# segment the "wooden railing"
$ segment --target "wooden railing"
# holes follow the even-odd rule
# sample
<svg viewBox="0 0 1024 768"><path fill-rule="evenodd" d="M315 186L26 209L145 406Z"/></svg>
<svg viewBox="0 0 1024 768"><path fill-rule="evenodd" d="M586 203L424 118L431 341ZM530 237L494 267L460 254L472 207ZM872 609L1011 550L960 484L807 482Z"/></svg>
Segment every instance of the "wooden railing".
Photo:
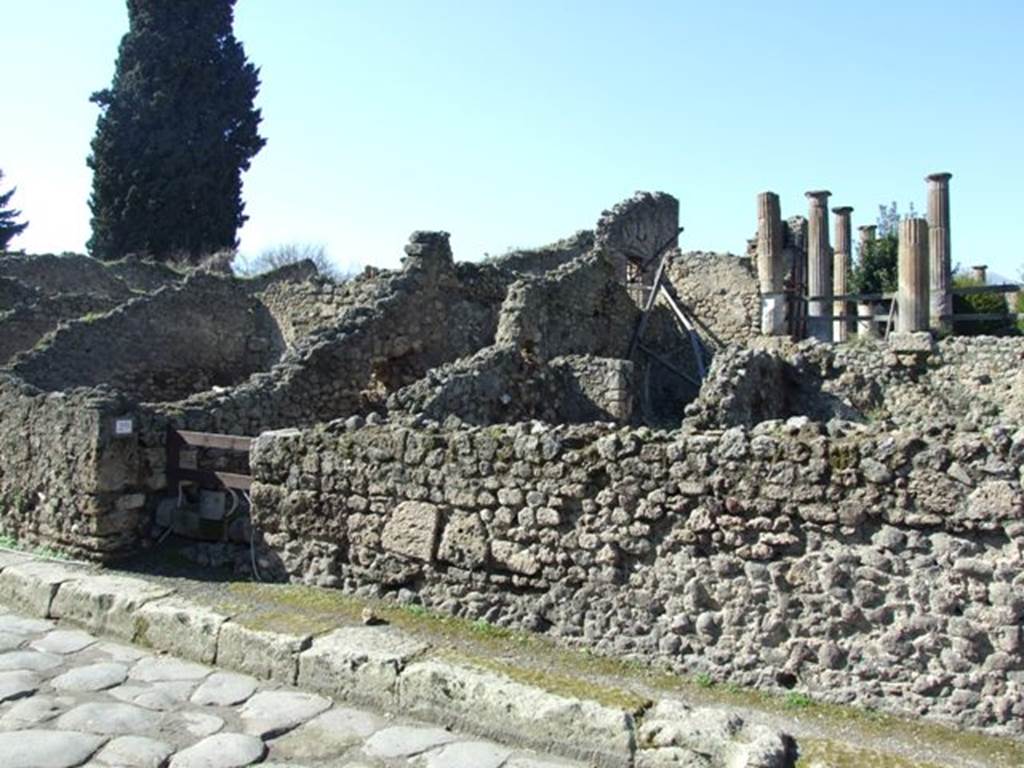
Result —
<svg viewBox="0 0 1024 768"><path fill-rule="evenodd" d="M167 438L167 472L168 486L176 490L182 482L192 482L204 487L221 488L248 491L253 483L251 475L207 469L201 469L197 466L182 466L182 454L186 448L204 448L217 449L248 454L255 439L250 437L180 430L169 428Z"/></svg>

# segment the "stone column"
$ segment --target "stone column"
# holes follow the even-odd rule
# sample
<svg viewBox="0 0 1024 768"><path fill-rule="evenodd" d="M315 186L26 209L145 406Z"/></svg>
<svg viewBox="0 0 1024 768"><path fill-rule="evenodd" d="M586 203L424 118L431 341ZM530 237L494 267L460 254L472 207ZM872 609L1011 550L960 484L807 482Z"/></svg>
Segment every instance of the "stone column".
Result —
<svg viewBox="0 0 1024 768"><path fill-rule="evenodd" d="M848 293L848 276L852 261L851 256L852 249L851 226L851 220L850 215L854 209L848 206L832 208L835 218L835 242L833 284L833 294L838 296ZM833 338L835 342L845 342L848 338L849 319L836 319L833 324ZM838 315L846 315L851 314L850 310L851 306L850 302L844 300L833 302L833 314Z"/></svg>
<svg viewBox="0 0 1024 768"><path fill-rule="evenodd" d="M877 225L862 225L858 227L859 239L859 247L862 251L868 243L872 242L876 239Z"/></svg>
<svg viewBox="0 0 1024 768"><path fill-rule="evenodd" d="M761 332L766 335L782 335L786 333L785 298L783 294L785 276L784 235L779 198L774 192L764 192L757 195L758 223L756 252L759 286L761 297Z"/></svg>
<svg viewBox="0 0 1024 768"><path fill-rule="evenodd" d="M808 243L808 270L807 289L810 296L831 297L832 293L833 256L829 241L827 207L830 191L810 191L805 194L810 202L809 210ZM807 332L809 336L824 341L832 341L832 322L829 317L831 300L811 301L808 306Z"/></svg>
<svg viewBox="0 0 1024 768"><path fill-rule="evenodd" d="M859 243L858 258L862 258L868 244L876 240L877 225L862 225L858 227ZM874 320L858 319L856 328L858 336L873 338L879 337L878 325ZM861 318L872 317L877 313L878 304L871 302L862 302L857 305L857 315Z"/></svg>
<svg viewBox="0 0 1024 768"><path fill-rule="evenodd" d="M952 263L951 258L950 231L949 180L953 174L943 172L931 174L925 178L928 184L927 217L929 227L930 277L930 319L931 327L936 330L951 330L952 322L948 316L952 314L951 275Z"/></svg>
<svg viewBox="0 0 1024 768"><path fill-rule="evenodd" d="M929 226L924 218L911 218L900 221L899 232L898 265L898 313L896 329L900 333L912 333L928 330L930 318L929 243Z"/></svg>

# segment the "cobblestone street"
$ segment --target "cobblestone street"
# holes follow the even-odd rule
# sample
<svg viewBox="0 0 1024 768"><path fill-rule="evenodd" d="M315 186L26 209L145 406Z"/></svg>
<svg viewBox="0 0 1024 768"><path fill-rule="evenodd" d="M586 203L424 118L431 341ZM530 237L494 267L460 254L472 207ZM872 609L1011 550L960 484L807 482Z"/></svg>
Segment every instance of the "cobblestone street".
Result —
<svg viewBox="0 0 1024 768"><path fill-rule="evenodd" d="M65 628L54 621L24 618L0 606L0 765L4 768L70 768L83 765L153 768L231 768L255 763L360 768L388 768L411 765L432 768L571 768L575 764L547 759L511 747L461 736L440 728L361 709L292 688L266 684L248 676L222 671L129 645L106 641L81 630Z"/></svg>

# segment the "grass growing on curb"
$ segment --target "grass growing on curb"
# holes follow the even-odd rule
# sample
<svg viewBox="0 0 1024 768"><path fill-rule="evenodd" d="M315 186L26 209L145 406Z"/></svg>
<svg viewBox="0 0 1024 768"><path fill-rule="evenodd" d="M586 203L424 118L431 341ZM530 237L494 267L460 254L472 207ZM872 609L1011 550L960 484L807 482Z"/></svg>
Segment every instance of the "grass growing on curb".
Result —
<svg viewBox="0 0 1024 768"><path fill-rule="evenodd" d="M25 545L21 543L14 537L4 534L0 534L0 549L5 549L10 550L30 556L34 556L47 559L74 562L73 558L68 554L49 547Z"/></svg>
<svg viewBox="0 0 1024 768"><path fill-rule="evenodd" d="M943 768L940 764L909 759L889 753L883 754L873 750L857 748L831 740L807 738L800 740L800 758L797 763L797 768L814 768L818 766L826 766L830 768Z"/></svg>
<svg viewBox="0 0 1024 768"><path fill-rule="evenodd" d="M644 711L651 698L676 695L695 705L717 704L763 712L783 720L796 719L844 734L842 742L827 738L801 737L801 768L823 762L833 768L869 768L873 766L900 768L934 768L941 764L894 756L884 745L900 743L925 746L932 754L955 756L996 766L1024 765L1024 743L935 723L893 716L868 709L825 703L802 691L780 694L717 682L704 673L686 677L633 660L606 657L557 643L550 637L436 613L421 606L358 598L335 590L301 586L234 582L227 585L227 599L215 606L251 628L301 634L319 634L341 626L360 623L362 611L368 606L380 619L431 644L444 659L466 662L554 693L587 699L632 712ZM874 749L860 745L880 745Z"/></svg>

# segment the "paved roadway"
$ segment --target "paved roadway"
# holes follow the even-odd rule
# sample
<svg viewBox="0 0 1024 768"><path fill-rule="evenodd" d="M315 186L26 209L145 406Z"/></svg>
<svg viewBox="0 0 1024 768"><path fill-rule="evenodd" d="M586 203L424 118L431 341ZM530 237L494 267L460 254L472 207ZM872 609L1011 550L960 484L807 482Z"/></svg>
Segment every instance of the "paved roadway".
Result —
<svg viewBox="0 0 1024 768"><path fill-rule="evenodd" d="M438 727L357 708L319 696L102 639L52 621L24 618L0 606L0 767L5 768L71 768L78 766L144 768L234 768L253 764L353 768L579 768L582 766L446 731Z"/></svg>

